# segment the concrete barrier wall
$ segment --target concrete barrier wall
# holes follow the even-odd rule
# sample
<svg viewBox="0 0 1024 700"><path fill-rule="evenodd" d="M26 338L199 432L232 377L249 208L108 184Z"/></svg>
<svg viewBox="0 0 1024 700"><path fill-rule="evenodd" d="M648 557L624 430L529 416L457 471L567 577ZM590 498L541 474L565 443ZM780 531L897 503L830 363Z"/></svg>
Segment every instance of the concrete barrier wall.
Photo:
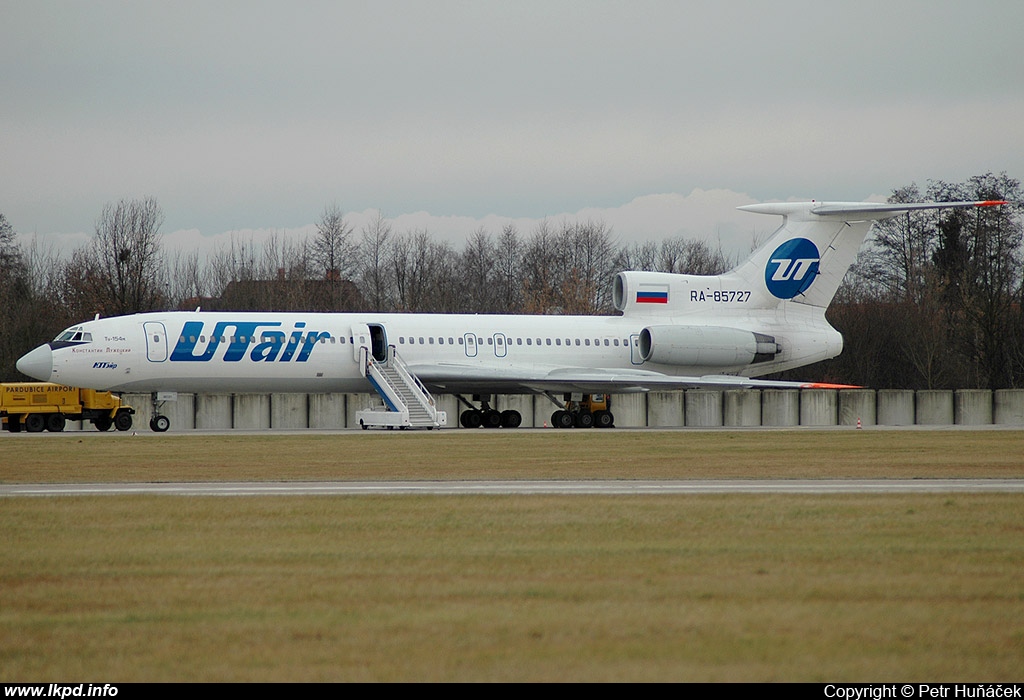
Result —
<svg viewBox="0 0 1024 700"><path fill-rule="evenodd" d="M989 425L993 423L993 393L988 390L957 390L954 394L954 420L957 425Z"/></svg>
<svg viewBox="0 0 1024 700"><path fill-rule="evenodd" d="M865 389L838 390L838 425L853 426L867 426L876 424L876 395L874 390Z"/></svg>
<svg viewBox="0 0 1024 700"><path fill-rule="evenodd" d="M647 394L639 393L615 395L612 397L610 409L614 416L614 425L618 427L647 427Z"/></svg>
<svg viewBox="0 0 1024 700"><path fill-rule="evenodd" d="M684 418L684 397L682 392L653 392L647 395L647 427L680 427L686 424L686 419L689 413L689 392L687 396L686 413Z"/></svg>
<svg viewBox="0 0 1024 700"><path fill-rule="evenodd" d="M915 421L914 406L915 408L914 394L913 390L878 390L876 398L876 419L878 425L898 426L903 425L913 425Z"/></svg>
<svg viewBox="0 0 1024 700"><path fill-rule="evenodd" d="M232 427L236 429L253 430L263 430L271 428L271 395L257 394L237 394L232 396ZM305 395L284 394L280 396L301 396L305 399Z"/></svg>
<svg viewBox="0 0 1024 700"><path fill-rule="evenodd" d="M234 427L232 409L233 403L231 394L196 394L195 399L195 429L230 429Z"/></svg>
<svg viewBox="0 0 1024 700"><path fill-rule="evenodd" d="M841 426L869 425L1024 425L1024 389L935 391L889 390L717 390L695 389L682 392L659 392L612 395L611 406L617 427L672 427ZM176 401L165 402L159 411L170 419L172 431L199 429L291 430L312 429L336 429L357 427L354 417L357 410L382 407L379 398L370 394L179 394ZM490 404L498 410L518 410L523 417L523 427L551 427L550 415L558 408L544 396L522 395L499 395ZM153 411L149 394L123 394L122 399L134 408L133 430L148 430ZM437 406L448 413L448 428L460 428L459 415L465 407L452 395L436 395ZM65 430L96 430L90 423L68 421Z"/></svg>
<svg viewBox="0 0 1024 700"><path fill-rule="evenodd" d="M338 429L346 427L346 406L347 396L343 394L308 394L308 428L313 429Z"/></svg>
<svg viewBox="0 0 1024 700"><path fill-rule="evenodd" d="M757 390L739 389L723 391L723 425L727 427L752 427L761 425L762 417L761 392Z"/></svg>
<svg viewBox="0 0 1024 700"><path fill-rule="evenodd" d="M993 391L993 423L1003 425L1024 425L1024 389L1006 389Z"/></svg>
<svg viewBox="0 0 1024 700"><path fill-rule="evenodd" d="M922 390L916 392L915 417L915 422L920 425L952 425L954 420L953 399L953 392L946 390Z"/></svg>
<svg viewBox="0 0 1024 700"><path fill-rule="evenodd" d="M769 426L799 426L800 414L800 390L764 389L762 393L762 425Z"/></svg>
<svg viewBox="0 0 1024 700"><path fill-rule="evenodd" d="M685 425L695 427L719 427L723 425L723 392L719 390L686 390L685 395Z"/></svg>
<svg viewBox="0 0 1024 700"><path fill-rule="evenodd" d="M304 429L309 427L308 398L306 394L272 394L270 404L270 428L275 429Z"/></svg>
<svg viewBox="0 0 1024 700"><path fill-rule="evenodd" d="M817 389L809 389L798 392L800 411L800 425L809 426L830 426L837 425L838 417L838 401L837 392L833 390Z"/></svg>

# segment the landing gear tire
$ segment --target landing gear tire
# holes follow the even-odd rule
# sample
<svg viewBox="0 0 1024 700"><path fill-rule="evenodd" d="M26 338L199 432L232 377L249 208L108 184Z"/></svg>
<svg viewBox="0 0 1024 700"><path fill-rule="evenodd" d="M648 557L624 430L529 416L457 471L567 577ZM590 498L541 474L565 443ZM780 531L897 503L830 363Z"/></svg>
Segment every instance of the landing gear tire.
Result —
<svg viewBox="0 0 1024 700"><path fill-rule="evenodd" d="M170 423L169 419L166 416L158 415L152 418L149 424L152 431L157 432L165 432L169 429Z"/></svg>
<svg viewBox="0 0 1024 700"><path fill-rule="evenodd" d="M50 414L46 420L46 429L51 432L60 432L64 430L66 421L64 415L60 414Z"/></svg>
<svg viewBox="0 0 1024 700"><path fill-rule="evenodd" d="M605 410L601 410L593 414L595 427L602 428L609 428L614 427L614 418L612 412Z"/></svg>
<svg viewBox="0 0 1024 700"><path fill-rule="evenodd" d="M483 424L485 428L499 428L502 424L502 414L498 411L494 409L484 412L483 419Z"/></svg>
<svg viewBox="0 0 1024 700"><path fill-rule="evenodd" d="M574 422L572 414L563 410L558 410L553 413L551 417L552 423L555 427L564 429L573 427Z"/></svg>
<svg viewBox="0 0 1024 700"><path fill-rule="evenodd" d="M522 416L518 411L512 410L506 410L501 413L501 426L504 428L518 428L522 423Z"/></svg>
<svg viewBox="0 0 1024 700"><path fill-rule="evenodd" d="M482 412L475 410L465 410L460 416L460 423L465 428L479 428L483 422L483 417Z"/></svg>
<svg viewBox="0 0 1024 700"><path fill-rule="evenodd" d="M594 417L592 413L584 411L582 411L575 414L574 419L574 425L578 428L590 428L594 426Z"/></svg>

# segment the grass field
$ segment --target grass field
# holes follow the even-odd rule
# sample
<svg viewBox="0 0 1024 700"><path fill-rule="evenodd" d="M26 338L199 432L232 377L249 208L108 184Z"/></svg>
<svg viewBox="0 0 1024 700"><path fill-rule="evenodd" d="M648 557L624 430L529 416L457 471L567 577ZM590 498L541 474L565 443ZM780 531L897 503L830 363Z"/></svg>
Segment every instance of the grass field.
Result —
<svg viewBox="0 0 1024 700"><path fill-rule="evenodd" d="M137 681L1021 681L1024 652L1024 499L1011 493L946 495L748 496L605 496L110 497L10 498L0 500L0 675L6 681L120 682ZM692 431L356 433L296 435L121 435L0 436L0 480L5 482L517 478L1024 477L1024 431L789 431Z"/></svg>

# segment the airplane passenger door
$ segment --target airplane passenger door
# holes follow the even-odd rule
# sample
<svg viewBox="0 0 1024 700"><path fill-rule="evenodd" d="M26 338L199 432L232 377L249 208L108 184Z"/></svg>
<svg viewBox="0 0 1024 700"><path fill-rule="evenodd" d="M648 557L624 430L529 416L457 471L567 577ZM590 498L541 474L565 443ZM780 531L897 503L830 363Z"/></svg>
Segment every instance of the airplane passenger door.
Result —
<svg viewBox="0 0 1024 700"><path fill-rule="evenodd" d="M371 357L380 362L385 362L387 358L387 339L384 327L378 324L353 324L351 328L354 359L360 363L363 349L365 348L367 358Z"/></svg>
<svg viewBox="0 0 1024 700"><path fill-rule="evenodd" d="M464 336L464 346L467 357L476 357L478 352L477 345L477 339L474 333L466 333Z"/></svg>
<svg viewBox="0 0 1024 700"><path fill-rule="evenodd" d="M631 362L632 364L637 365L643 364L644 361L640 353L640 349L639 334L632 334L629 339Z"/></svg>
<svg viewBox="0 0 1024 700"><path fill-rule="evenodd" d="M369 326L366 324L353 324L351 328L351 336L354 360L357 364L364 362L364 358L369 358L371 351L371 338Z"/></svg>
<svg viewBox="0 0 1024 700"><path fill-rule="evenodd" d="M168 356L167 341L167 334L164 324L160 322L144 322L144 331L146 338L147 359L152 362L161 362L166 361Z"/></svg>

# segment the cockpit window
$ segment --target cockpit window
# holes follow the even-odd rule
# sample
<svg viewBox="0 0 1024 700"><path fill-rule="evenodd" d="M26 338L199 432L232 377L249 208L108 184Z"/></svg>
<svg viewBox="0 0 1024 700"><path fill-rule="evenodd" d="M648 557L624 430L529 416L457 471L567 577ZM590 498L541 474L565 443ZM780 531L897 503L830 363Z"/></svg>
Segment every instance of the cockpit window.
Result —
<svg viewBox="0 0 1024 700"><path fill-rule="evenodd" d="M91 332L83 331L81 327L74 327L66 330L61 333L56 337L55 341L60 342L92 342Z"/></svg>

